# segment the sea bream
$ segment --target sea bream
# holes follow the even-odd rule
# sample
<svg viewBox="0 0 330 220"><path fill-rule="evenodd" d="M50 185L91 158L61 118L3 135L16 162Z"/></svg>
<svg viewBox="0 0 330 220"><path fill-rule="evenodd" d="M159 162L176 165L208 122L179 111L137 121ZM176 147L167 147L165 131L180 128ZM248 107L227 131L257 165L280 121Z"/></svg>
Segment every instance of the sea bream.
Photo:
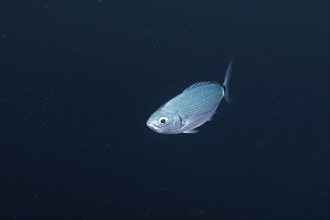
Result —
<svg viewBox="0 0 330 220"><path fill-rule="evenodd" d="M229 104L231 100L229 89L229 81L231 77L231 73L233 68L233 59L231 59L226 72L223 84L213 81L199 82L192 85L187 88L181 93L164 104L150 116L146 123L149 128L158 133L165 134L195 133L197 132L196 128L204 124L205 122L210 121L223 97Z"/></svg>

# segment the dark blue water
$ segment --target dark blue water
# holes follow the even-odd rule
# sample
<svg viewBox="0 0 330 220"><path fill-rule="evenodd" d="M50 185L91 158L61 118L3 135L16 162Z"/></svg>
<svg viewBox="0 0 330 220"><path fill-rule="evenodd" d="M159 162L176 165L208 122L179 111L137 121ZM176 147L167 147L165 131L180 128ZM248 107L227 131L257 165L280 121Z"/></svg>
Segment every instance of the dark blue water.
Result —
<svg viewBox="0 0 330 220"><path fill-rule="evenodd" d="M81 2L51 1L1 1L1 215L1 219L223 219L329 219L329 85L329 1L255 2L106 2L101 0ZM222 82L230 57L236 58L230 89L234 99L231 105L222 102L213 120L199 128L199 133L191 135L162 135L154 133L145 124L147 118L162 104L195 82L212 80Z"/></svg>

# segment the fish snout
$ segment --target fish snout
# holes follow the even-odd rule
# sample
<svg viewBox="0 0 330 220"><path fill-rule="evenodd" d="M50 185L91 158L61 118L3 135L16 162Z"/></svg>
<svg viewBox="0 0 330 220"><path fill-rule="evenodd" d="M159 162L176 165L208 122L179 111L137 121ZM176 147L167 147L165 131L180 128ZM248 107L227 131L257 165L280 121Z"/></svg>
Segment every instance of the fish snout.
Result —
<svg viewBox="0 0 330 220"><path fill-rule="evenodd" d="M159 127L158 127L151 122L149 121L147 121L146 124L150 129L158 133L159 129Z"/></svg>

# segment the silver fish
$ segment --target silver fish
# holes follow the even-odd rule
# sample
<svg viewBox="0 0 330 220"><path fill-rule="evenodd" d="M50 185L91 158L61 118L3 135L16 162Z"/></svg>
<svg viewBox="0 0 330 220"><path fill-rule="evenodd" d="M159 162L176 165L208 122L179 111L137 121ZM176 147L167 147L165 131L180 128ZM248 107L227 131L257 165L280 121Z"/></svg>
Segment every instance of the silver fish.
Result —
<svg viewBox="0 0 330 220"><path fill-rule="evenodd" d="M150 116L146 123L148 127L158 133L166 134L194 133L199 132L194 128L196 128L204 124L205 122L210 121L222 99L224 97L229 104L231 100L229 90L229 82L233 66L233 59L231 59L226 72L224 82L222 85L216 82L211 81L195 83L173 98L164 104Z"/></svg>

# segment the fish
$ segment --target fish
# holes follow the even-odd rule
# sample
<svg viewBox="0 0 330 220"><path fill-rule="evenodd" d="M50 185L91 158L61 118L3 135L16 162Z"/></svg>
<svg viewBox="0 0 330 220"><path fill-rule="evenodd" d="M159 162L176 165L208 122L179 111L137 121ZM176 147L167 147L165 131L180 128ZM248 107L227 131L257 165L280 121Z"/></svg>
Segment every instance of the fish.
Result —
<svg viewBox="0 0 330 220"><path fill-rule="evenodd" d="M198 132L196 128L211 120L223 98L229 103L231 102L231 98L229 90L229 83L233 67L234 61L235 60L231 59L226 70L224 82L221 84L215 81L209 81L194 83L179 94L165 103L160 107L150 116L146 122L146 125L152 130L161 134L193 134Z"/></svg>

